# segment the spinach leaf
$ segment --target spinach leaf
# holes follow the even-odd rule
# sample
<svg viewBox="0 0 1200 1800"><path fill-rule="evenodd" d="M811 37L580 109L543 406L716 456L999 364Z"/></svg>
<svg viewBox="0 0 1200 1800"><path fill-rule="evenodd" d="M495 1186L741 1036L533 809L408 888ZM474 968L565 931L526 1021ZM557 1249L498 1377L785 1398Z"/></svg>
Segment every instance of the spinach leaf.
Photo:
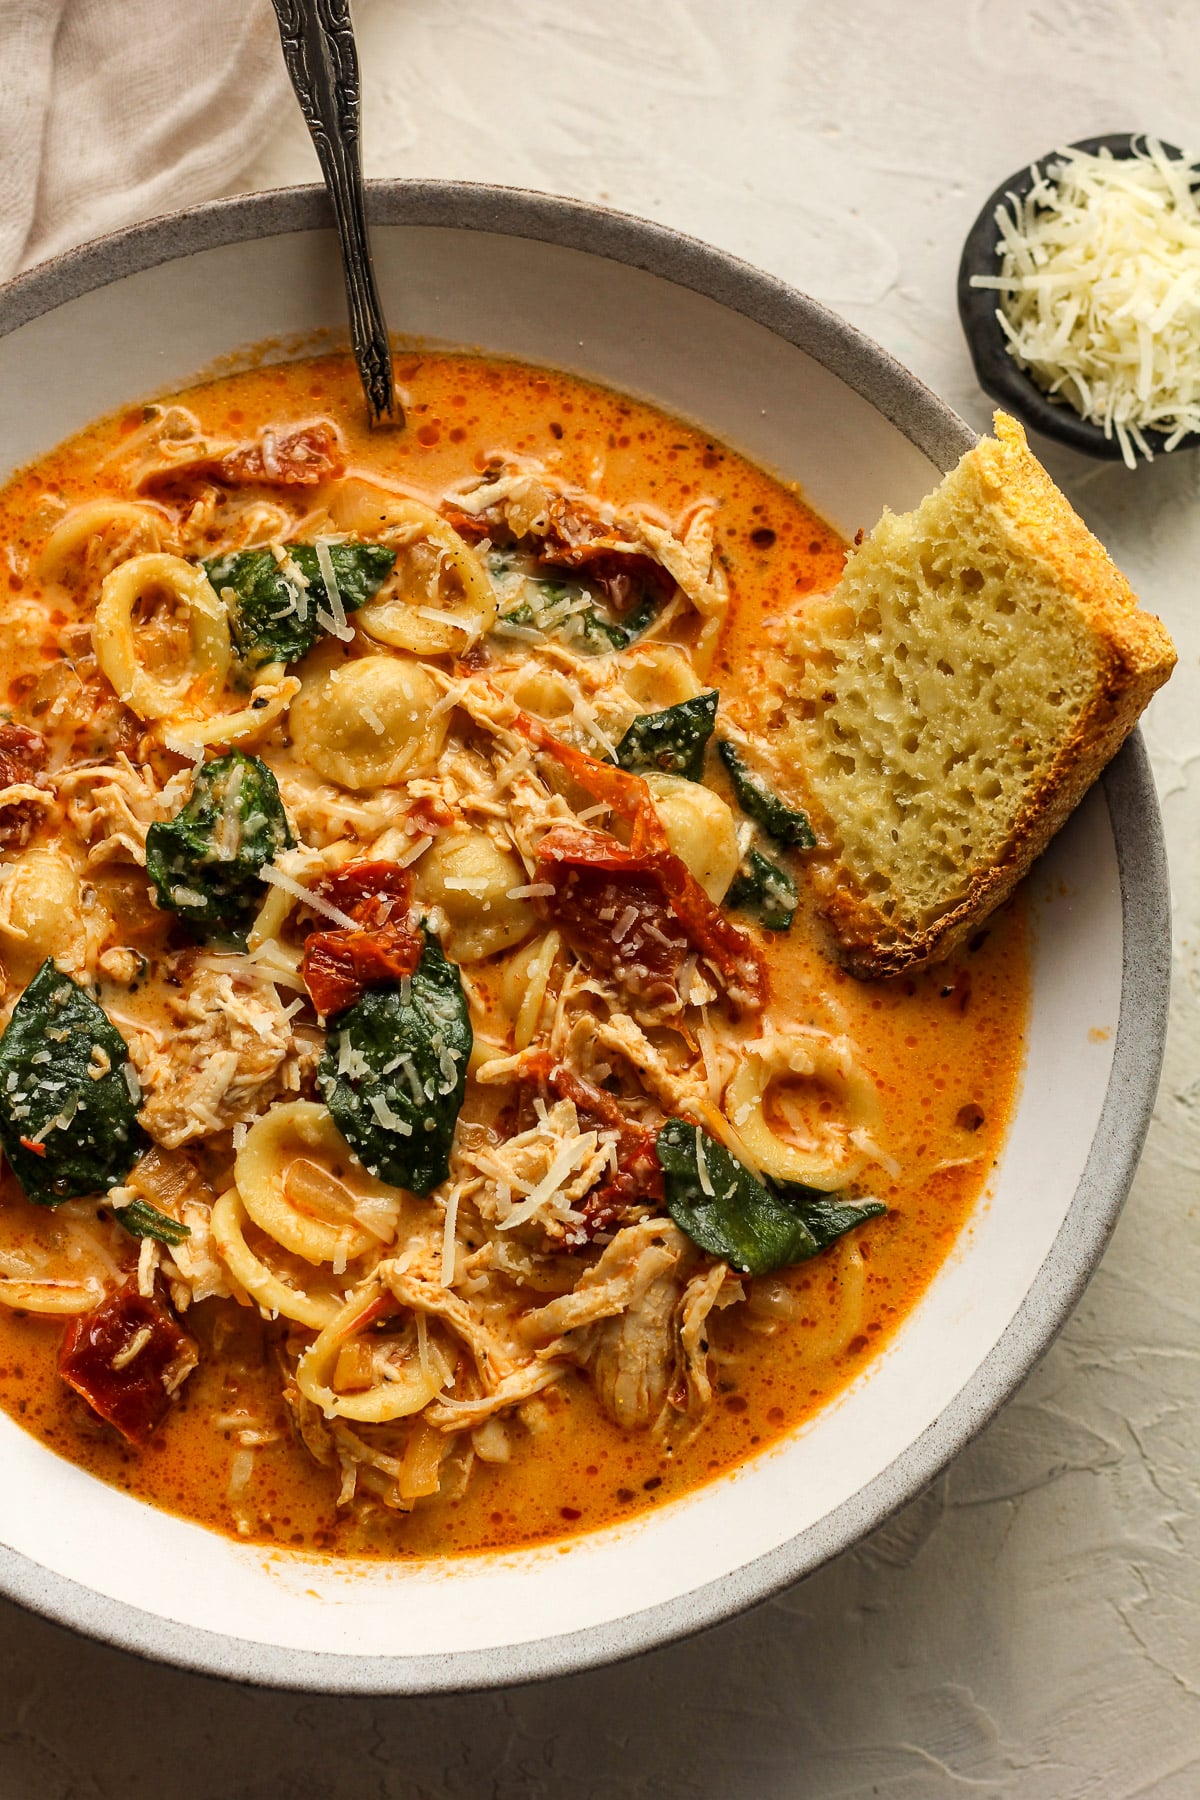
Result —
<svg viewBox="0 0 1200 1800"><path fill-rule="evenodd" d="M247 926L261 899L261 869L294 843L273 773L260 759L235 750L198 768L191 797L172 820L151 824L146 837L146 869L157 890L159 906L176 912L202 930L236 934Z"/></svg>
<svg viewBox="0 0 1200 1800"><path fill-rule="evenodd" d="M776 1184L780 1195L791 1204L791 1196L804 1195L804 1200L795 1202L802 1206L805 1224L817 1242L819 1250L824 1250L846 1233L869 1218L884 1215L887 1209L881 1202L870 1201L859 1204L838 1201L828 1194L790 1183Z"/></svg>
<svg viewBox="0 0 1200 1800"><path fill-rule="evenodd" d="M700 1247L742 1272L757 1276L814 1257L855 1226L886 1211L881 1202L837 1202L821 1191L801 1185L760 1181L720 1144L697 1127L677 1118L668 1120L659 1131L655 1148L666 1178L667 1207L674 1222Z"/></svg>
<svg viewBox="0 0 1200 1800"><path fill-rule="evenodd" d="M144 1201L137 1199L122 1207L113 1207L112 1212L116 1222L132 1236L139 1239L149 1237L171 1246L179 1245L191 1236L191 1229L179 1221L162 1213Z"/></svg>
<svg viewBox="0 0 1200 1800"><path fill-rule="evenodd" d="M35 1204L53 1206L72 1198L103 1192L122 1182L150 1142L136 1122L138 1090L124 1039L92 997L47 959L21 996L0 1041L0 1144L27 1197Z"/></svg>
<svg viewBox="0 0 1200 1800"><path fill-rule="evenodd" d="M320 571L315 547L307 543L286 543L288 562L280 565L271 549L242 550L208 559L202 564L214 590L226 600L231 634L238 658L250 668L274 661L292 662L304 656L322 634L317 609L331 610L328 589ZM396 552L382 545L352 541L328 545L342 607L349 614L374 596L395 564ZM289 564L300 572L308 586L297 580Z"/></svg>
<svg viewBox="0 0 1200 1800"><path fill-rule="evenodd" d="M634 720L617 745L616 760L620 767L636 772L657 771L673 774L698 782L702 779L706 746L714 728L718 699L718 690L710 690L661 711L644 714Z"/></svg>
<svg viewBox="0 0 1200 1800"><path fill-rule="evenodd" d="M814 849L817 841L807 817L804 813L787 805L761 776L750 768L734 745L728 740L721 740L718 745L719 754L730 776L737 802L744 812L777 841L802 849Z"/></svg>
<svg viewBox="0 0 1200 1800"><path fill-rule="evenodd" d="M426 930L423 956L412 976L402 983L371 989L330 1023L326 1050L317 1073L317 1085L339 1130L372 1175L424 1197L448 1175L451 1144L464 1095L473 1035L458 968L444 957L436 939Z"/></svg>
<svg viewBox="0 0 1200 1800"><path fill-rule="evenodd" d="M724 899L728 906L755 914L768 930L787 932L792 924L798 899L797 885L788 871L755 848L750 847Z"/></svg>

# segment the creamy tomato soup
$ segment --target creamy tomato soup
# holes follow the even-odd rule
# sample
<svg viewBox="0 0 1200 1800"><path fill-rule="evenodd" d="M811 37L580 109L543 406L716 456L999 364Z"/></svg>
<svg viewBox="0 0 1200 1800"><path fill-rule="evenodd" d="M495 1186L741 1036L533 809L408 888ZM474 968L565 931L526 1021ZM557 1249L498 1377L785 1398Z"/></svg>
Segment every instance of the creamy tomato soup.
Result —
<svg viewBox="0 0 1200 1800"><path fill-rule="evenodd" d="M781 623L837 579L845 547L797 494L687 424L574 378L476 357L432 353L398 362L408 427L369 436L351 362L337 356L233 375L101 422L13 478L0 496L10 595L0 622L0 926L4 1035L0 1043L0 1404L54 1450L151 1503L255 1541L402 1558L564 1538L661 1503L742 1462L828 1402L889 1341L979 1204L1007 1125L1021 1057L1028 974L1020 904L1004 909L950 963L902 983L858 983L837 967L808 905L802 781L760 729L763 692L789 692Z"/></svg>

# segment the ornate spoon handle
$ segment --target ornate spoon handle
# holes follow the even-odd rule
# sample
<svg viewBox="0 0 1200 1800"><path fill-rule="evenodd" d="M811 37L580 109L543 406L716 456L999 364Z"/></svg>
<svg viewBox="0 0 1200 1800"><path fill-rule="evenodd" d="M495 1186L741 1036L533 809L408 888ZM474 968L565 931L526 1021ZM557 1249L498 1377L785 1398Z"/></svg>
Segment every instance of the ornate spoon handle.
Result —
<svg viewBox="0 0 1200 1800"><path fill-rule="evenodd" d="M404 416L395 394L388 334L376 285L367 234L359 135L360 74L348 0L274 0L287 70L316 150L333 206L342 252L352 342L372 427L385 423L404 424Z"/></svg>

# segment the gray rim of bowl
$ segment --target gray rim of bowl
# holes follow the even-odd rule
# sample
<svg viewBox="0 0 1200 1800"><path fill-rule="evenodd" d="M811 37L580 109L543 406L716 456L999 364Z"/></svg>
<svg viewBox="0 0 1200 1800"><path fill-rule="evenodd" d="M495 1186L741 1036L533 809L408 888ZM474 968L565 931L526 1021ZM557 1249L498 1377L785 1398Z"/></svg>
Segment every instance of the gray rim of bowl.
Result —
<svg viewBox="0 0 1200 1800"><path fill-rule="evenodd" d="M253 1684L328 1693L410 1694L475 1690L561 1676L652 1650L732 1617L803 1577L874 1530L923 1489L985 1425L1041 1358L1076 1305L1108 1242L1133 1178L1152 1113L1163 1056L1169 999L1170 931L1167 867L1153 776L1138 732L1101 777L1117 851L1123 923L1122 990L1112 1072L1089 1158L1061 1230L1017 1313L984 1361L934 1423L870 1483L806 1531L723 1578L616 1621L519 1645L441 1655L370 1657L302 1651L187 1627L102 1595L0 1545L0 1591L30 1610L122 1650L185 1669ZM967 424L887 353L823 306L736 258L658 224L565 198L485 185L434 181L370 182L370 213L373 224L474 230L556 244L630 265L699 293L758 323L814 358L875 406L942 470L948 469L976 439ZM315 185L217 201L114 233L38 266L0 289L0 336L80 295L167 261L239 241L331 227L325 192Z"/></svg>

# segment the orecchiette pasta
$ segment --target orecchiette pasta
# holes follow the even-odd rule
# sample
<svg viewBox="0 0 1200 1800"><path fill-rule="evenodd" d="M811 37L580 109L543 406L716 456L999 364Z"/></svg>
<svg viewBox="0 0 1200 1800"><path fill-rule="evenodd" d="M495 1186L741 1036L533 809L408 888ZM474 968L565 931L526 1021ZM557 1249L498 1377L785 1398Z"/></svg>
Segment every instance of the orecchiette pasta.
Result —
<svg viewBox="0 0 1200 1800"><path fill-rule="evenodd" d="M6 868L0 881L0 952L11 977L26 983L49 956L67 967L82 971L108 924L107 914L96 904L86 912L83 906L83 881L73 864L53 849L31 849Z"/></svg>
<svg viewBox="0 0 1200 1800"><path fill-rule="evenodd" d="M478 557L446 520L423 502L353 480L339 484L330 499L330 515L340 530L364 531L397 550L396 565L382 591L359 611L356 622L368 636L379 642L423 656L460 651L490 630L496 619L498 601Z"/></svg>
<svg viewBox="0 0 1200 1800"><path fill-rule="evenodd" d="M844 1240L833 1248L827 1264L818 1265L811 1276L814 1283L820 1282L824 1304L817 1310L819 1322L810 1328L805 1347L806 1361L815 1368L843 1354L851 1342L862 1330L864 1324L867 1268L859 1247L851 1241Z"/></svg>
<svg viewBox="0 0 1200 1800"><path fill-rule="evenodd" d="M344 1264L393 1237L402 1202L399 1194L352 1165L351 1154L325 1107L313 1102L298 1101L274 1107L251 1127L234 1163L239 1196L249 1217L282 1247L312 1263Z"/></svg>
<svg viewBox="0 0 1200 1800"><path fill-rule="evenodd" d="M354 1293L301 1358L296 1368L296 1383L306 1398L327 1416L379 1423L411 1416L421 1411L444 1389L451 1371L433 1344L422 1358L415 1330L363 1348L362 1367L355 1367L344 1391L335 1389L339 1367L352 1345L363 1341L357 1336L361 1327L375 1316L386 1291L378 1280L370 1280Z"/></svg>
<svg viewBox="0 0 1200 1800"><path fill-rule="evenodd" d="M739 851L735 825L730 807L720 796L697 782L668 774L653 772L645 776L656 811L666 833L670 848L680 857L713 902L723 900L739 865Z"/></svg>
<svg viewBox="0 0 1200 1800"><path fill-rule="evenodd" d="M104 1295L103 1281L80 1282L61 1280L42 1280L0 1277L0 1304L22 1312L51 1315L71 1315L85 1313L92 1309Z"/></svg>
<svg viewBox="0 0 1200 1800"><path fill-rule="evenodd" d="M300 679L286 675L273 684L262 683L254 688L249 704L230 713L220 713L202 720L186 720L173 735L180 743L190 746L245 746L257 742L278 724L301 688Z"/></svg>
<svg viewBox="0 0 1200 1800"><path fill-rule="evenodd" d="M148 549L157 551L171 534L171 522L168 515L158 508L146 503L101 499L71 509L50 535L38 560L37 571L43 579L62 580L72 561L96 539L105 537L115 545L143 539Z"/></svg>
<svg viewBox="0 0 1200 1800"><path fill-rule="evenodd" d="M253 1297L267 1315L284 1317L318 1331L336 1317L341 1303L333 1294L312 1293L295 1287L272 1271L247 1245L244 1234L246 1212L235 1187L222 1195L213 1206L211 1224L213 1239L222 1261L235 1281Z"/></svg>
<svg viewBox="0 0 1200 1800"><path fill-rule="evenodd" d="M226 610L201 569L180 558L160 553L150 553L123 561L105 577L95 615L93 638L97 661L121 700L144 720L161 720L197 714L214 698L226 679L232 655ZM147 667L142 654L148 635L143 626L135 630L135 612L141 602L156 599L183 610L191 646L181 668L178 663L178 646L170 629L163 631L159 671Z"/></svg>
<svg viewBox="0 0 1200 1800"><path fill-rule="evenodd" d="M693 698L703 691L703 685L696 675L687 656L674 645L663 643L650 643L634 647L622 676L623 687L642 710L661 710Z"/></svg>
<svg viewBox="0 0 1200 1800"><path fill-rule="evenodd" d="M336 665L306 680L291 707L291 729L298 754L316 773L356 792L381 787L428 771L436 759L448 727L447 715L433 713L441 695L436 683L418 662L406 656L373 655Z"/></svg>
<svg viewBox="0 0 1200 1800"><path fill-rule="evenodd" d="M576 703L577 696L571 684L561 671L536 665L518 671L506 684L507 690L516 704L546 720L550 721L570 715Z"/></svg>
<svg viewBox="0 0 1200 1800"><path fill-rule="evenodd" d="M777 1035L745 1050L740 1065L725 1089L724 1109L759 1171L775 1178L827 1190L841 1189L860 1174L871 1158L872 1144L865 1140L878 1126L880 1110L877 1086L859 1062L849 1038L798 1028L793 1035ZM796 1140L784 1136L770 1121L775 1083L809 1087L809 1101L798 1124ZM832 1101L832 1116L827 1117L821 1107L821 1095Z"/></svg>
<svg viewBox="0 0 1200 1800"><path fill-rule="evenodd" d="M528 897L510 897L511 891L530 885L522 863L512 851L500 849L487 832L462 828L438 837L416 867L420 895L442 909L448 924L447 951L459 963L472 963L517 945L537 927L537 916Z"/></svg>

